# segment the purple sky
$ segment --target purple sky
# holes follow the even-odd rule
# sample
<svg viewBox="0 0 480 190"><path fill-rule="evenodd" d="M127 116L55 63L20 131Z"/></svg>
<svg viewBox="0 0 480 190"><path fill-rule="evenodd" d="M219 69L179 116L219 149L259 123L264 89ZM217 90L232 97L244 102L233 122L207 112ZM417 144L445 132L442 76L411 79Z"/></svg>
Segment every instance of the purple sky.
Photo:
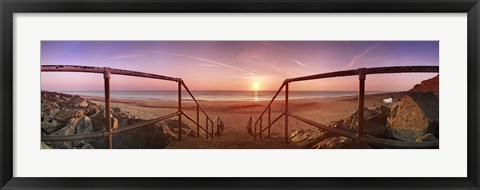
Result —
<svg viewBox="0 0 480 190"><path fill-rule="evenodd" d="M41 41L41 65L79 65L118 68L152 73L174 77L181 77L192 90L251 90L256 86L261 90L276 90L285 78L290 78L327 72L366 67L421 65L439 65L439 43L435 41L279 41ZM103 90L103 76L98 74L72 73L50 73L41 74L41 90L61 91ZM437 74L392 74L390 75L368 75L366 83L366 90L373 91L397 91L410 89L414 85ZM111 81L112 90L175 90L177 85L173 82L114 75ZM344 77L322 80L318 80L296 83L291 85L291 90L334 90L355 91L358 87L357 77Z"/></svg>

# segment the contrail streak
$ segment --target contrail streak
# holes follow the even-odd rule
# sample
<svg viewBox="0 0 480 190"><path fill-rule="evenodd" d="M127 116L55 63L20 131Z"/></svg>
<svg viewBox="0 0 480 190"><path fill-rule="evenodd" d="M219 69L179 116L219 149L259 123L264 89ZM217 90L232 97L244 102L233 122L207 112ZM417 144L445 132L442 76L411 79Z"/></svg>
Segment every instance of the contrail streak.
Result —
<svg viewBox="0 0 480 190"><path fill-rule="evenodd" d="M308 67L308 65L304 64L297 60L292 59L288 59L291 61L296 63L297 64L301 66Z"/></svg>
<svg viewBox="0 0 480 190"><path fill-rule="evenodd" d="M358 59L359 59L364 56L377 47L383 43L381 42L380 42L376 44L371 47L366 49L361 53L353 58L349 64L342 69L352 69L353 66L357 63Z"/></svg>
<svg viewBox="0 0 480 190"><path fill-rule="evenodd" d="M256 72L241 68L233 66L228 64L222 63L215 61L202 58L188 55L175 53L160 51L144 51L142 52L152 53L169 55L176 56L184 57L194 59L211 63L229 68L244 72L255 75L261 75L261 74Z"/></svg>

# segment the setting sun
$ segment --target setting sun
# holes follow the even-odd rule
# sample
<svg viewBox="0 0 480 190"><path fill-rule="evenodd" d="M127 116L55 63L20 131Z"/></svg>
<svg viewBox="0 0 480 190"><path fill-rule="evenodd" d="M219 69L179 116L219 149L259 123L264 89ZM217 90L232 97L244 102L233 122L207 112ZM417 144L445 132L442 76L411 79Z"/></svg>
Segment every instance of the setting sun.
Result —
<svg viewBox="0 0 480 190"><path fill-rule="evenodd" d="M259 82L253 82L252 85L252 89L256 91L259 90L260 86Z"/></svg>

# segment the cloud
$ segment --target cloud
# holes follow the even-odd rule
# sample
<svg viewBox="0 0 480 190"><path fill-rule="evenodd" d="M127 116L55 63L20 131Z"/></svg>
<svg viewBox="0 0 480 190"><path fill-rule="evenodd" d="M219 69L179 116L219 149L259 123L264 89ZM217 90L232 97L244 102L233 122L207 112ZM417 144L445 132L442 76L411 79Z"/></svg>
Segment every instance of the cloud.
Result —
<svg viewBox="0 0 480 190"><path fill-rule="evenodd" d="M143 51L141 52L151 53L168 55L189 58L206 62L215 64L216 65L225 67L240 71L250 74L255 75L260 75L262 74L253 71L238 67L223 63L207 59L189 55L183 54L174 53L162 51Z"/></svg>
<svg viewBox="0 0 480 190"><path fill-rule="evenodd" d="M145 55L142 53L131 53L127 54L121 54L115 55L109 58L112 59L116 60L125 59L130 59L139 57Z"/></svg>
<svg viewBox="0 0 480 190"><path fill-rule="evenodd" d="M300 62L300 61L288 58L288 60L289 60L296 63L297 65L307 67L309 66Z"/></svg>
<svg viewBox="0 0 480 190"><path fill-rule="evenodd" d="M355 56L348 65L347 65L342 69L352 69L354 65L358 62L359 59L366 55L371 51L375 49L377 47L382 44L382 42L378 42L380 43L377 43L371 47L366 49L361 53Z"/></svg>

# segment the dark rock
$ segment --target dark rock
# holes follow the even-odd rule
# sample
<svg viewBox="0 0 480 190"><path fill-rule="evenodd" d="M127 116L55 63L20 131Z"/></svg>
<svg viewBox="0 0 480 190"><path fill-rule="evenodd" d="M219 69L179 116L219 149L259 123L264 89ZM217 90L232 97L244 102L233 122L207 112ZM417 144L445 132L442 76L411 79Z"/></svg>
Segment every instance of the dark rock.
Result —
<svg viewBox="0 0 480 190"><path fill-rule="evenodd" d="M438 141L440 140L436 138L433 134L428 133L424 135L423 136L416 139L416 142L423 142L434 141Z"/></svg>
<svg viewBox="0 0 480 190"><path fill-rule="evenodd" d="M114 148L127 149L140 149L138 148L147 149L154 149L165 148L168 144L168 140L167 136L163 132L163 125L161 122L157 122L157 123L142 127L123 133L116 134L113 138L113 144Z"/></svg>
<svg viewBox="0 0 480 190"><path fill-rule="evenodd" d="M73 122L69 122L66 126L59 130L55 132L51 133L51 135L58 136L74 135L75 133L76 126L75 125ZM62 142L50 142L46 144L54 148L65 149L69 149L73 148L73 142L71 141L66 141Z"/></svg>
<svg viewBox="0 0 480 190"><path fill-rule="evenodd" d="M60 135L89 134L93 132L104 131L105 127L106 119L103 106L84 99L79 96L74 96L66 94L42 91L41 95L42 101L42 113L41 111L42 124L41 135ZM122 133L115 134L113 137L113 148L163 148L168 144L170 137L164 133L163 126L158 123L138 128ZM107 148L106 138L99 138L97 139L90 139L77 141L57 142L48 142L42 143L42 148L77 148L82 149L103 148ZM121 108L112 108L111 113L111 122L113 128L119 128L120 120L123 127L124 126L146 121L138 119L134 116L132 117L121 111ZM182 123L182 132L187 136L193 136L194 132L186 124ZM178 133L178 120L176 121L170 121L173 129L176 127Z"/></svg>
<svg viewBox="0 0 480 190"><path fill-rule="evenodd" d="M93 102L90 102L87 107L88 112L87 113L88 116L91 116L101 111L103 109L99 108L101 107L97 105L92 103Z"/></svg>
<svg viewBox="0 0 480 190"><path fill-rule="evenodd" d="M120 113L121 112L121 108L117 107L112 107L112 113Z"/></svg>
<svg viewBox="0 0 480 190"><path fill-rule="evenodd" d="M93 126L91 121L89 117L87 116L85 116L83 117L77 121L76 130L76 134L88 134L93 132Z"/></svg>
<svg viewBox="0 0 480 190"><path fill-rule="evenodd" d="M178 120L167 119L165 122L161 123L163 128L162 131L165 131L165 133L176 139L178 139L179 130L178 125ZM196 126L194 130L188 125L186 123L182 122L182 136L185 136L196 137ZM209 129L209 133L211 132Z"/></svg>
<svg viewBox="0 0 480 190"><path fill-rule="evenodd" d="M386 132L387 130L385 125L380 124L373 122L368 121L364 121L364 132L367 134L380 138L386 138Z"/></svg>
<svg viewBox="0 0 480 190"><path fill-rule="evenodd" d="M43 142L41 142L41 149L53 149L45 143Z"/></svg>
<svg viewBox="0 0 480 190"><path fill-rule="evenodd" d="M90 144L84 144L79 148L84 149L95 149L95 147L94 147Z"/></svg>
<svg viewBox="0 0 480 190"><path fill-rule="evenodd" d="M390 110L385 106L381 106L372 110L364 107L364 132L370 135L381 138L385 138L387 135L386 126L388 115L390 114ZM339 123L332 127L352 132L357 132L358 124L358 111L357 111L347 118L345 120L342 124ZM336 136L335 134L330 136Z"/></svg>
<svg viewBox="0 0 480 190"><path fill-rule="evenodd" d="M78 110L72 109L65 109L58 111L53 117L53 119L57 121L58 123L65 124L72 118L76 115L77 111Z"/></svg>
<svg viewBox="0 0 480 190"><path fill-rule="evenodd" d="M64 127L65 126L67 125L65 124L61 124L54 120L51 122L49 122L45 121L41 123L42 130L46 132L46 134L49 134L58 130Z"/></svg>
<svg viewBox="0 0 480 190"><path fill-rule="evenodd" d="M93 127L93 129L95 132L100 131L104 131L106 127L106 120L105 113L102 109L102 111L98 112L90 117ZM113 129L114 129L118 128L119 124L118 119L117 119L110 114L111 116L111 122Z"/></svg>
<svg viewBox="0 0 480 190"><path fill-rule="evenodd" d="M296 143L303 141L307 139L308 139L308 135L305 135L305 131L303 130L297 130L293 132L290 136L290 138L291 142Z"/></svg>
<svg viewBox="0 0 480 190"><path fill-rule="evenodd" d="M296 131L292 132L289 138L292 139L298 135L300 134L300 135L304 133L304 130L294 130Z"/></svg>
<svg viewBox="0 0 480 190"><path fill-rule="evenodd" d="M42 119L42 123L43 121L46 122L52 122L53 120L54 115L59 111L60 111L59 108L53 108L55 109L47 110L48 109L42 110L43 115Z"/></svg>
<svg viewBox="0 0 480 190"><path fill-rule="evenodd" d="M299 146L305 148L311 148L311 147L319 142L324 140L327 139L327 135L326 131L318 129L316 130L309 130L305 131L301 130L295 133L297 134L295 135L292 134L293 138L289 139L291 140L291 142L295 143Z"/></svg>
<svg viewBox="0 0 480 190"><path fill-rule="evenodd" d="M427 128L425 132L425 133L429 133L433 135L438 139L439 139L439 121L432 121Z"/></svg>
<svg viewBox="0 0 480 190"><path fill-rule="evenodd" d="M85 116L81 118L76 122L76 133L74 134L89 134L93 132L93 126L91 121L89 117L87 116ZM87 140L75 141L73 142L73 146L76 147L81 147L79 148L87 147L89 147L85 145L88 144L92 142L92 140L90 139L85 139ZM91 146L90 144L89 146Z"/></svg>
<svg viewBox="0 0 480 190"><path fill-rule="evenodd" d="M42 108L45 109L47 112L56 108L60 108L60 107L57 103L53 102L51 102L47 104L46 103L45 107Z"/></svg>

